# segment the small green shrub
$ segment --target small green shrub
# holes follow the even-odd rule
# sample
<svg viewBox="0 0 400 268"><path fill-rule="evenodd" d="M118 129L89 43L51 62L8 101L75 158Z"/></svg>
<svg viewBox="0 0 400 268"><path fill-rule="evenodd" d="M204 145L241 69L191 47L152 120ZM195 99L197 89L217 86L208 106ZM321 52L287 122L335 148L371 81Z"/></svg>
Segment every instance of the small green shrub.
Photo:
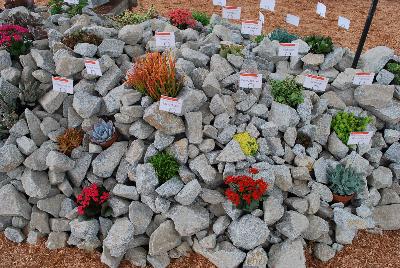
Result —
<svg viewBox="0 0 400 268"><path fill-rule="evenodd" d="M58 14L62 13L62 6L64 2L63 0L51 0L48 2L49 8L49 13L52 15Z"/></svg>
<svg viewBox="0 0 400 268"><path fill-rule="evenodd" d="M349 137L351 132L356 132L365 131L367 125L371 122L371 118L369 117L357 117L352 113L342 112L338 112L333 118L331 125L331 127L335 132L340 140L345 144L347 145Z"/></svg>
<svg viewBox="0 0 400 268"><path fill-rule="evenodd" d="M166 152L160 152L150 158L149 161L155 169L157 176L161 183L165 182L173 177L178 175L179 168L180 166L176 159L171 155Z"/></svg>
<svg viewBox="0 0 400 268"><path fill-rule="evenodd" d="M262 42L265 37L265 36L266 35L262 34L258 36L256 36L254 41L258 44Z"/></svg>
<svg viewBox="0 0 400 268"><path fill-rule="evenodd" d="M88 5L88 0L79 0L79 3L70 7L69 11L68 9L68 14L70 17L74 17L75 15L82 14L82 9Z"/></svg>
<svg viewBox="0 0 400 268"><path fill-rule="evenodd" d="M363 190L365 183L361 174L356 172L354 168L350 167L346 167L339 163L335 168L328 168L327 173L327 178L329 182L329 186L333 193L340 195L345 196L351 195L355 193L358 193Z"/></svg>
<svg viewBox="0 0 400 268"><path fill-rule="evenodd" d="M220 55L221 56L225 58L227 58L228 53L229 54L232 54L238 56L243 56L243 51L242 53L243 47L242 45L232 44L228 45L224 44L221 44Z"/></svg>
<svg viewBox="0 0 400 268"><path fill-rule="evenodd" d="M154 6L153 5L145 12L137 12L129 10L127 10L123 13L121 15L115 16L111 18L113 20L117 27L121 28L127 25L134 24L138 24L150 19L157 17L157 12Z"/></svg>
<svg viewBox="0 0 400 268"><path fill-rule="evenodd" d="M275 101L284 104L288 105L294 108L296 108L298 104L300 104L304 102L303 90L303 86L297 84L295 80L291 78L286 79L282 81L274 80L271 81L271 92L273 96Z"/></svg>
<svg viewBox="0 0 400 268"><path fill-rule="evenodd" d="M272 32L270 33L269 38L271 41L276 40L280 42L278 43L290 43L295 40L299 39L300 38L296 35L290 33L283 29L278 29L280 28L276 29Z"/></svg>
<svg viewBox="0 0 400 268"><path fill-rule="evenodd" d="M400 85L400 63L394 62L389 62L386 66L386 68L387 70L395 75L394 79L392 83L396 85Z"/></svg>
<svg viewBox="0 0 400 268"><path fill-rule="evenodd" d="M333 43L331 37L328 37L313 35L305 38L304 40L310 47L310 52L316 54L327 54L333 51Z"/></svg>
<svg viewBox="0 0 400 268"><path fill-rule="evenodd" d="M192 11L192 16L196 21L200 22L203 26L207 26L210 22L210 16L207 14L203 12L198 11L194 11L193 13Z"/></svg>

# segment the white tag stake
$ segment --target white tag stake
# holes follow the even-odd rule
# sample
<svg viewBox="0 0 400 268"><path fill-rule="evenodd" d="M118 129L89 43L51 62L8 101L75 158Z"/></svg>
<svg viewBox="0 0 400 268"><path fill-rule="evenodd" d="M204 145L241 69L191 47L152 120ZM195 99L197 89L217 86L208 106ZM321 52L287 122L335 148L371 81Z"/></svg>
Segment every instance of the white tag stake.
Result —
<svg viewBox="0 0 400 268"><path fill-rule="evenodd" d="M275 0L261 0L260 3L260 8L263 9L268 10L274 12L272 11L276 11L275 10L276 1Z"/></svg>
<svg viewBox="0 0 400 268"><path fill-rule="evenodd" d="M259 20L263 26L264 22L265 24L265 17L262 12L259 12Z"/></svg>
<svg viewBox="0 0 400 268"><path fill-rule="evenodd" d="M224 6L222 12L222 16L224 19L239 20L241 15L241 7L229 6Z"/></svg>
<svg viewBox="0 0 400 268"><path fill-rule="evenodd" d="M369 144L371 139L373 135L373 132L351 132L350 135L349 139L347 144L350 145Z"/></svg>
<svg viewBox="0 0 400 268"><path fill-rule="evenodd" d="M316 9L316 13L320 16L325 18L326 16L326 9L327 11L326 5L322 4L324 3L318 2Z"/></svg>
<svg viewBox="0 0 400 268"><path fill-rule="evenodd" d="M299 26L300 21L300 17L290 14L287 14L286 21L286 23L293 25L297 27Z"/></svg>
<svg viewBox="0 0 400 268"><path fill-rule="evenodd" d="M239 87L244 88L261 88L262 86L262 74L252 73L240 73Z"/></svg>
<svg viewBox="0 0 400 268"><path fill-rule="evenodd" d="M278 56L298 56L299 48L298 44L294 43L280 43L279 46Z"/></svg>
<svg viewBox="0 0 400 268"><path fill-rule="evenodd" d="M87 73L93 75L102 76L102 73L99 62L98 60L92 60L86 59L85 61L85 65Z"/></svg>
<svg viewBox="0 0 400 268"><path fill-rule="evenodd" d="M161 111L165 111L171 113L177 114L181 114L182 108L182 100L180 100L177 98L175 98L161 95L159 109Z"/></svg>
<svg viewBox="0 0 400 268"><path fill-rule="evenodd" d="M74 80L63 77L52 77L53 90L59 92L73 94L73 81Z"/></svg>
<svg viewBox="0 0 400 268"><path fill-rule="evenodd" d="M262 29L262 23L256 20L246 20L242 22L241 31L242 34L246 34L256 36L261 35Z"/></svg>
<svg viewBox="0 0 400 268"><path fill-rule="evenodd" d="M173 32L156 32L155 35L156 43L156 47L167 48L174 48L175 46L175 36Z"/></svg>
<svg viewBox="0 0 400 268"><path fill-rule="evenodd" d="M354 75L353 84L356 85L371 85L373 82L375 75L375 73L371 73L359 72L360 73L356 73L355 77Z"/></svg>
<svg viewBox="0 0 400 268"><path fill-rule="evenodd" d="M350 20L344 17L340 16L339 15L338 22L338 26L347 30L349 30L350 26Z"/></svg>
<svg viewBox="0 0 400 268"><path fill-rule="evenodd" d="M226 6L226 0L213 0L213 5L216 6Z"/></svg>
<svg viewBox="0 0 400 268"><path fill-rule="evenodd" d="M310 74L309 74L305 76L305 77L303 85L306 88L311 89L315 91L319 91L321 92L325 91L328 84L329 79L324 77Z"/></svg>

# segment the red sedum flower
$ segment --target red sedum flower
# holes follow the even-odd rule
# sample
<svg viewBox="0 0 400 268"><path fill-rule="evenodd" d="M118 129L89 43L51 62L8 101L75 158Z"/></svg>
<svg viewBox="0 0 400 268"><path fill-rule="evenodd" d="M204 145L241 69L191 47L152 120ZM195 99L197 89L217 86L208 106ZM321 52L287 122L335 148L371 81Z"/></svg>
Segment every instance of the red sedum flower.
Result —
<svg viewBox="0 0 400 268"><path fill-rule="evenodd" d="M183 29L192 28L196 26L196 22L192 16L192 15L190 11L186 9L173 9L175 10L171 10L168 14L168 16L170 19L171 24L175 26L180 29Z"/></svg>
<svg viewBox="0 0 400 268"><path fill-rule="evenodd" d="M100 215L102 207L110 197L109 193L95 183L87 187L83 188L82 192L77 196L78 214L87 217L95 217Z"/></svg>

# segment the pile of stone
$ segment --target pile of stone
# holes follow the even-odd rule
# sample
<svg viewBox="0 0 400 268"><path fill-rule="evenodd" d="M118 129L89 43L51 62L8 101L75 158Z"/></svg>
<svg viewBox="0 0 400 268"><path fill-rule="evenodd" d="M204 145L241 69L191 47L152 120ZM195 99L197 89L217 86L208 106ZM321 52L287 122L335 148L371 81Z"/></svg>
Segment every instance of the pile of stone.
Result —
<svg viewBox="0 0 400 268"><path fill-rule="evenodd" d="M359 67L364 71L378 73L374 85L356 86L352 83L356 70L349 68L354 55L347 49L337 47L327 56L308 53L310 48L303 40L296 40L300 48L299 57L282 57L277 55L278 43L265 38L259 45L240 33L240 28L213 14L208 31L179 30L162 18L149 20L138 25L128 25L119 30L108 27L107 21L89 10L70 19L67 15L53 15L44 20L49 39L35 41L30 54L20 57L19 62L12 61L7 51L0 51L0 95L11 92L17 95L29 84L36 83L42 92L35 107L24 111L19 120L10 130L0 149L0 228L11 241L36 243L40 237L48 235L46 245L50 250L70 245L89 250L102 249L101 261L111 267L117 267L123 258L142 268L148 263L155 267L166 267L172 259L186 255L191 249L206 257L218 267L237 267L242 264L254 267L305 267L304 246L307 241L315 242L314 255L324 261L331 259L345 245L351 243L358 230L392 230L400 228L400 86L389 85L390 75L383 68L390 59L398 60L391 48L377 47L366 52ZM177 59L177 71L184 79L184 87L178 97L183 100L183 111L181 116L159 110L159 103L124 84L125 72L131 68L133 60L149 51L156 51L154 31L174 31L177 43L172 51ZM250 167L256 167L269 184L267 198L260 208L249 214L235 208L224 196L223 177L240 173ZM122 138L105 151L85 137L83 145L74 149L70 158L58 151L56 138L67 128L81 128L87 132L100 117L111 116ZM330 79L326 92L304 91L305 101L295 109L274 101L270 91L269 79L282 79L293 75L299 82L309 73L322 75ZM328 186L326 169L339 163L350 164L365 177L366 187L348 207L341 203L332 204L332 193ZM357 146L352 149L345 145L330 128L333 115L342 110L373 118L367 129L374 132L371 144ZM110 193L111 217L86 220L79 219L75 199L83 187L92 183L103 185ZM152 165L146 161L163 149L173 155L180 164L179 176L161 184ZM60 42L63 36L78 29L99 35L103 40L99 46L80 42L73 51ZM233 138L234 134L246 131L256 138L260 148L254 157L245 156ZM238 86L240 72L250 70L263 74L263 85L261 89L244 90ZM51 90L52 75L74 79L74 94L70 95ZM244 56L230 55L225 59L218 54L220 42L231 42L244 45ZM86 73L84 57L99 59L103 76L99 77ZM306 148L295 142L299 133L305 133L312 138L312 146ZM14 12L31 12L23 8L1 12L0 20Z"/></svg>

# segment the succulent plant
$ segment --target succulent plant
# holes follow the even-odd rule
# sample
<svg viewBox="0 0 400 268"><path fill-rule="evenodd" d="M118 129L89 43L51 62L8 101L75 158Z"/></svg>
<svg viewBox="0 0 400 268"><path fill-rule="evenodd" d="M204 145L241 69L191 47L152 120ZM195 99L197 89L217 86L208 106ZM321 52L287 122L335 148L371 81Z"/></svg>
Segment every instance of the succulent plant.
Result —
<svg viewBox="0 0 400 268"><path fill-rule="evenodd" d="M57 137L58 147L59 145L59 151L67 155L71 154L72 150L78 147L82 144L84 134L82 130L73 128L68 128L64 133L64 134Z"/></svg>
<svg viewBox="0 0 400 268"><path fill-rule="evenodd" d="M100 144L104 143L112 139L114 132L115 132L115 128L111 120L107 122L101 119L99 122L94 125L93 129L90 134L93 142Z"/></svg>
<svg viewBox="0 0 400 268"><path fill-rule="evenodd" d="M365 184L361 174L356 172L354 168L350 167L346 167L342 164L338 164L335 168L329 168L327 171L327 177L330 184L330 189L336 194L344 196L352 195L352 194L360 192L363 188Z"/></svg>

